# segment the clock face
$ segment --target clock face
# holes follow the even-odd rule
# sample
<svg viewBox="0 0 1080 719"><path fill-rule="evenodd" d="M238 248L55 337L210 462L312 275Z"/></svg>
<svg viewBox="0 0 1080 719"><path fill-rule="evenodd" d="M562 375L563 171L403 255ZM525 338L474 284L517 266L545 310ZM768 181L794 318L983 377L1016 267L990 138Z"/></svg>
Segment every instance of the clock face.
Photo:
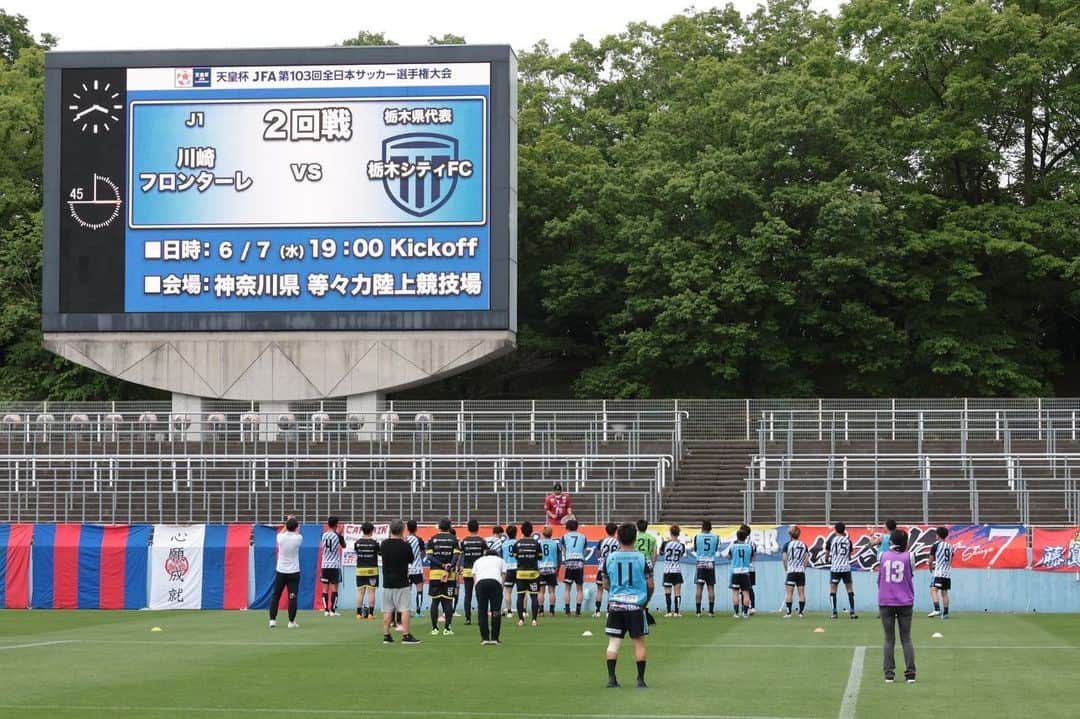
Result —
<svg viewBox="0 0 1080 719"><path fill-rule="evenodd" d="M68 109L71 120L82 132L95 134L106 133L114 126L119 124L123 105L118 102L121 93L109 83L95 80L81 83L81 87L72 92Z"/></svg>

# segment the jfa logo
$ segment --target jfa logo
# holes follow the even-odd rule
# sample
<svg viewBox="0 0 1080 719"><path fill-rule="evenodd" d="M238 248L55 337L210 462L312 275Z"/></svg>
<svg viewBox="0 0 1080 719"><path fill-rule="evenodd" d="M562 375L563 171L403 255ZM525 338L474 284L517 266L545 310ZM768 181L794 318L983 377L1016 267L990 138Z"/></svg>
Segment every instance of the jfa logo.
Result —
<svg viewBox="0 0 1080 719"><path fill-rule="evenodd" d="M193 87L211 87L211 69L208 67L198 67L192 69L193 83Z"/></svg>
<svg viewBox="0 0 1080 719"><path fill-rule="evenodd" d="M175 68L174 82L174 86L178 88L187 88L192 87L193 80L191 68Z"/></svg>

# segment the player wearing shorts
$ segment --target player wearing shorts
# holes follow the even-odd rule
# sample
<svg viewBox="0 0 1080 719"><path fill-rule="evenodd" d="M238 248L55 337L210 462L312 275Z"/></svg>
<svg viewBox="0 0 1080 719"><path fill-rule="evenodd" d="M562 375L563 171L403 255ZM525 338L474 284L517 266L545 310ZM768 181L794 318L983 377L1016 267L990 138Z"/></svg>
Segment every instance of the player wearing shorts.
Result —
<svg viewBox="0 0 1080 719"><path fill-rule="evenodd" d="M749 575L750 586L749 595L749 602L750 606L749 613L752 615L756 613L756 595L755 591L756 581L756 573L755 566L757 551L757 545L752 536L752 528L748 525L744 524L739 527L746 532L748 537L747 541L750 545L752 549L752 554Z"/></svg>
<svg viewBox="0 0 1080 719"><path fill-rule="evenodd" d="M509 524L506 529L506 538L502 544L502 557L506 566L506 573L504 581L504 597L505 617L513 616L511 599L516 586L517 560L513 553L513 549L517 541L517 527Z"/></svg>
<svg viewBox="0 0 1080 719"><path fill-rule="evenodd" d="M539 582L540 573L539 564L542 552L542 548L539 541L532 536L533 528L531 522L526 521L521 523L521 536L512 547L511 552L517 563L516 579L518 626L524 626L525 610L525 598L529 597L531 620L532 626L537 626Z"/></svg>
<svg viewBox="0 0 1080 719"><path fill-rule="evenodd" d="M660 545L659 556L665 561L662 579L665 595L666 611L665 617L680 617L681 592L683 581L681 562L686 552L686 548L680 538L680 528L677 524L670 527L670 536Z"/></svg>
<svg viewBox="0 0 1080 719"><path fill-rule="evenodd" d="M696 617L702 617L702 602L703 588L707 587L709 602L708 613L710 617L714 616L715 606L715 563L717 552L719 548L719 537L713 533L711 521L703 520L701 527L701 532L694 537L692 551L696 561L695 580Z"/></svg>
<svg viewBox="0 0 1080 719"><path fill-rule="evenodd" d="M799 603L798 617L803 618L806 604L805 569L809 554L807 546L799 538L802 530L797 526L791 528L789 532L790 540L784 544L781 553L782 564L786 573L785 592L785 619L792 617L793 593L798 589Z"/></svg>
<svg viewBox="0 0 1080 719"><path fill-rule="evenodd" d="M478 535L479 525L477 520L471 518L467 524L469 534L461 540L461 554L462 572L464 588L465 620L466 625L472 625L472 603L474 588L473 566L476 560L483 556L489 548L486 541Z"/></svg>
<svg viewBox="0 0 1080 719"><path fill-rule="evenodd" d="M606 560L610 553L617 550L619 546L616 536L618 525L609 521L605 526L606 537L598 545L598 569L596 581L596 590L594 618L600 617L600 612L605 586L605 566Z"/></svg>
<svg viewBox="0 0 1080 719"><path fill-rule="evenodd" d="M951 563L954 553L954 546L945 541L948 536L948 529L943 526L937 528L936 533L938 540L931 546L930 563L930 569L932 573L932 579L930 591L934 609L927 616L932 617L940 615L942 620L947 620L949 616L949 596L951 588Z"/></svg>
<svg viewBox="0 0 1080 719"><path fill-rule="evenodd" d="M838 586L842 581L847 589L850 619L857 619L851 570L852 543L846 532L846 525L839 521L834 527L835 533L828 538L825 547L825 561L830 564L830 595L833 619L838 619L837 604L837 596Z"/></svg>
<svg viewBox="0 0 1080 719"><path fill-rule="evenodd" d="M740 528L737 532L735 541L724 551L730 557L731 565L731 576L730 587L732 591L732 598L734 618L749 618L750 569L754 550L748 540L749 533Z"/></svg>
<svg viewBox="0 0 1080 719"><path fill-rule="evenodd" d="M541 548L541 555L539 565L540 576L539 581L540 597L539 595L540 615L544 616L545 596L548 602L548 613L553 616L556 610L558 579L561 546L559 542L552 538L553 531L551 526L545 526L542 531Z"/></svg>
<svg viewBox="0 0 1080 719"><path fill-rule="evenodd" d="M356 557L357 619L375 619L374 607L376 590L378 586L378 566L379 544L373 537L374 526L369 522L364 522L361 526L362 536L356 540L353 547Z"/></svg>
<svg viewBox="0 0 1080 719"><path fill-rule="evenodd" d="M417 534L417 523L415 519L409 519L406 524L408 532L406 539L413 551L414 559L409 568L408 582L414 587L414 595L415 605L414 616L418 616L423 611L424 583L424 565L426 554L426 547L424 542ZM396 624L401 624L399 616Z"/></svg>
<svg viewBox="0 0 1080 719"><path fill-rule="evenodd" d="M456 572L461 551L458 541L450 532L452 525L448 518L442 518L438 524L439 532L428 540L426 552L429 563L429 595L431 599L430 615L432 628L431 635L439 635L438 626L440 607L445 617L445 626L442 633L447 636L455 634L452 630L454 595L457 587Z"/></svg>
<svg viewBox="0 0 1080 719"><path fill-rule="evenodd" d="M338 530L339 518L331 515L327 520L328 530L321 536L321 545L322 549L320 582L322 586L321 598L324 612L324 616L340 616L337 611L338 605L338 589L341 577L341 556L345 541L342 533Z"/></svg>
<svg viewBox="0 0 1080 719"><path fill-rule="evenodd" d="M616 664L622 640L629 633L634 645L638 688L646 688L645 677L647 655L645 638L650 631L646 608L654 590L654 584L651 566L635 542L637 532L634 525L628 523L617 527L619 548L609 553L604 564L605 585L609 592L607 617L605 631L609 639L606 654L608 677L607 688L619 688L616 676Z"/></svg>
<svg viewBox="0 0 1080 719"><path fill-rule="evenodd" d="M567 532L561 539L561 547L564 560L564 609L566 616L570 616L571 585L577 585L577 599L575 616L581 617L583 598L584 570L585 554L587 546L587 537L578 531L579 525L577 519L568 519L565 524Z"/></svg>

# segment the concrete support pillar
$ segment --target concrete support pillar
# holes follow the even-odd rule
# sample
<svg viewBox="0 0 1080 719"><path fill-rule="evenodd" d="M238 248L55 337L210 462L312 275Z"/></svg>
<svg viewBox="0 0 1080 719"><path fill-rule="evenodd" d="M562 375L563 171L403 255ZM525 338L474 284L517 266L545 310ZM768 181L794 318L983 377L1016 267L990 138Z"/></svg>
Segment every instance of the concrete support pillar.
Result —
<svg viewBox="0 0 1080 719"><path fill-rule="evenodd" d="M263 401L258 403L258 411L260 415L259 439L263 441L277 441L280 432L278 422L281 416L289 413L289 407L288 402L276 401Z"/></svg>
<svg viewBox="0 0 1080 719"><path fill-rule="evenodd" d="M168 419L168 436L190 442L196 442L202 440L203 406L203 399L200 397L176 393L172 394L170 415ZM182 421L186 428L182 433L176 432Z"/></svg>
<svg viewBox="0 0 1080 719"><path fill-rule="evenodd" d="M375 439L378 429L378 417L384 398L384 392L376 391L362 394L350 395L346 397L346 415L349 425L353 423L354 415L359 415L363 420L363 425L360 431L359 439ZM348 431L353 432L354 428L350 426Z"/></svg>

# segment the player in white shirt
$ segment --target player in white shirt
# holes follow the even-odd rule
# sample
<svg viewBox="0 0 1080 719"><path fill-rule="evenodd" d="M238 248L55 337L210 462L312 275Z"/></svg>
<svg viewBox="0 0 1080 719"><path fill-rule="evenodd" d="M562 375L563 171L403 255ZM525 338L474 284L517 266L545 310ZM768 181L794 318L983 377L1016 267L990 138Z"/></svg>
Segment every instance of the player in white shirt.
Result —
<svg viewBox="0 0 1080 719"><path fill-rule="evenodd" d="M665 597L666 611L665 617L681 617L681 594L683 579L681 562L686 553L686 548L679 536L681 531L679 526L675 524L670 527L670 537L661 543L657 556L664 560L662 579ZM674 598L674 611L671 603Z"/></svg>
<svg viewBox="0 0 1080 719"><path fill-rule="evenodd" d="M944 621L949 618L949 596L951 589L951 564L954 553L954 548L952 544L947 542L948 529L943 526L936 529L937 541L932 545L930 559L930 569L932 573L932 581L930 591L934 609L927 615L931 618L940 615Z"/></svg>
<svg viewBox="0 0 1080 719"><path fill-rule="evenodd" d="M599 542L597 551L599 568L596 577L596 589L594 618L599 618L604 592L604 580L606 561L610 553L619 549L619 540L615 537L619 525L613 522L608 522L605 526L606 537Z"/></svg>
<svg viewBox="0 0 1080 719"><path fill-rule="evenodd" d="M321 538L321 572L320 581L323 586L322 601L324 616L340 616L337 611L338 603L338 587L340 583L342 549L344 545L344 536L338 529L339 518L331 515L327 520L328 531L324 532Z"/></svg>
<svg viewBox="0 0 1080 719"><path fill-rule="evenodd" d="M298 532L299 523L294 516L289 515L285 525L285 531L277 534L277 559L275 580L269 607L269 628L275 628L280 599L283 591L288 587L288 613L290 629L300 627L296 622L300 573L299 551L302 544L302 535Z"/></svg>

